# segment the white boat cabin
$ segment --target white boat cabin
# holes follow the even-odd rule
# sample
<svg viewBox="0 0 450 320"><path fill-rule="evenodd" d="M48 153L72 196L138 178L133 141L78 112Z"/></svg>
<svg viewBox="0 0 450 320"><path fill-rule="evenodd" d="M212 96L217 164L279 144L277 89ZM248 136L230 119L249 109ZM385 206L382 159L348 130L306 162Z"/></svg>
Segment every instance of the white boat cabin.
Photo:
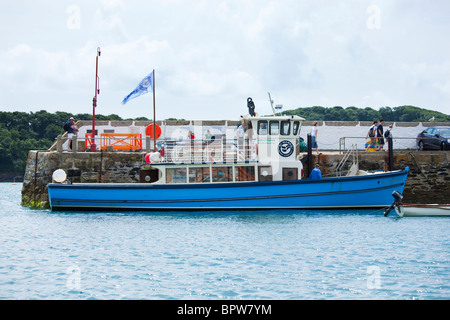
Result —
<svg viewBox="0 0 450 320"><path fill-rule="evenodd" d="M303 167L299 157L299 137L303 118L296 116L278 116L256 117L247 116L242 118L233 138L229 136L217 137L210 137L200 140L163 141L158 143L159 150L146 156L147 164L142 166L140 173L140 182L169 184L174 183L205 183L228 182L267 181L300 180L302 176Z"/></svg>

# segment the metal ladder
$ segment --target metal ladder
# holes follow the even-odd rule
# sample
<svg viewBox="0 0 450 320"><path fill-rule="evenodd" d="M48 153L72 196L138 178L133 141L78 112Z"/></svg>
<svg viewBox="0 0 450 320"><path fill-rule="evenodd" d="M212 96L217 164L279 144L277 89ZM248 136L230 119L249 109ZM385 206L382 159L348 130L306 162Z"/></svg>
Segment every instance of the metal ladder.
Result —
<svg viewBox="0 0 450 320"><path fill-rule="evenodd" d="M352 144L352 148L348 150L336 168L336 176L339 177L343 175L342 172L343 167L347 161L350 156L352 155L352 164L349 170L346 175L349 176L353 176L357 174L359 170L359 160L358 156L357 145L356 144Z"/></svg>

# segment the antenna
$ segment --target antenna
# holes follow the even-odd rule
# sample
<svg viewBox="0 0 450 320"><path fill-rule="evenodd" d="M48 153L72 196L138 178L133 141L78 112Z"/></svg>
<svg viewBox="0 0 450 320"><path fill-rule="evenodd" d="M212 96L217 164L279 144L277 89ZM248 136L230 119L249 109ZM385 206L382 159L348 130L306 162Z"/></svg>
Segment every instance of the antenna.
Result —
<svg viewBox="0 0 450 320"><path fill-rule="evenodd" d="M271 96L269 92L268 93L269 99L273 113L274 116L275 114L275 110L273 104L274 101L271 99Z"/></svg>

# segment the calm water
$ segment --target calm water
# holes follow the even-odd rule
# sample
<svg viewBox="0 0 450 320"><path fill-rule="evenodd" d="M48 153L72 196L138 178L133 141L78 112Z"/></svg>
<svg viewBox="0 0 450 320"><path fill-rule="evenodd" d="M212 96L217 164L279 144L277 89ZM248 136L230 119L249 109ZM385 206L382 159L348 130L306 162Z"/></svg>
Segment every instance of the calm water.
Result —
<svg viewBox="0 0 450 320"><path fill-rule="evenodd" d="M326 212L276 211L269 212L189 213L53 213L49 211L31 210L20 206L21 184L0 183L0 299L298 299L450 299L450 218L385 218L381 211Z"/></svg>

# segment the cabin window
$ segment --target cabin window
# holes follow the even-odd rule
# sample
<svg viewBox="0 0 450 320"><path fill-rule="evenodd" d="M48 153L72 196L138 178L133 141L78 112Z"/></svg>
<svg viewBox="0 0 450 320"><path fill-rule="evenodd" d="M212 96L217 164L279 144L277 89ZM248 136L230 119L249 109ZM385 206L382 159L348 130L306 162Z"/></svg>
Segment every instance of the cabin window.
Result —
<svg viewBox="0 0 450 320"><path fill-rule="evenodd" d="M279 133L279 122L277 121L270 121L270 134L273 135L278 135Z"/></svg>
<svg viewBox="0 0 450 320"><path fill-rule="evenodd" d="M267 135L267 121L258 121L258 135Z"/></svg>
<svg viewBox="0 0 450 320"><path fill-rule="evenodd" d="M235 181L255 181L255 167L253 166L236 166L235 169Z"/></svg>
<svg viewBox="0 0 450 320"><path fill-rule="evenodd" d="M213 167L212 170L212 181L215 182L226 182L233 181L233 179L231 167Z"/></svg>
<svg viewBox="0 0 450 320"><path fill-rule="evenodd" d="M293 135L297 135L299 134L300 122L298 121L294 121L293 126Z"/></svg>
<svg viewBox="0 0 450 320"><path fill-rule="evenodd" d="M190 168L189 171L189 182L191 183L195 183L210 182L210 171L209 167L201 167L199 168Z"/></svg>
<svg viewBox="0 0 450 320"><path fill-rule="evenodd" d="M298 168L283 168L282 171L282 177L283 181L290 180L298 180Z"/></svg>
<svg viewBox="0 0 450 320"><path fill-rule="evenodd" d="M186 183L187 181L187 172L186 168L167 168L166 171L166 183Z"/></svg>
<svg viewBox="0 0 450 320"><path fill-rule="evenodd" d="M281 135L289 135L290 133L290 121L281 121Z"/></svg>

